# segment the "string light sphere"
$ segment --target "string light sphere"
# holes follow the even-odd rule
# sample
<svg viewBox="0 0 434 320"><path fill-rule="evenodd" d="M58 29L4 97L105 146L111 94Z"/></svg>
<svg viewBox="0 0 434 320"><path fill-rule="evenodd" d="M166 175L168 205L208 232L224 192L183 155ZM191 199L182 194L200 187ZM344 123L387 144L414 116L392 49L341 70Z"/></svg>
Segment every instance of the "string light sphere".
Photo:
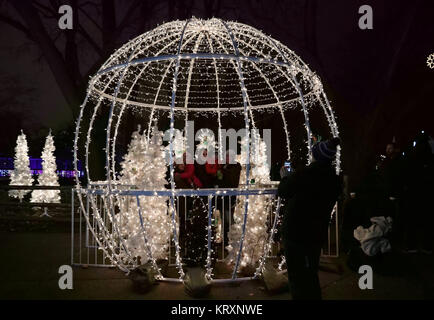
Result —
<svg viewBox="0 0 434 320"><path fill-rule="evenodd" d="M83 187L77 177L77 186L80 203L90 230L98 243L99 247L114 264L126 272L137 265L136 256L128 244L134 242L136 250L145 252L146 260L157 266L156 259L164 255L161 251L155 256L152 251L156 250L155 243L145 233L143 245L125 238L125 229L121 229L122 206L118 200L125 196L136 197L136 204L130 204L127 210L136 209L138 216L133 221L142 221L145 225L135 227L135 235L140 234L140 230L151 230L161 238L167 239L167 233L153 230L152 220L138 219L146 209L146 198L153 196L158 205L167 200L168 206L167 211L160 209L170 217L171 236L175 247L175 254L180 280L184 277L180 250L176 198L179 193L175 188L174 177L174 157L179 158L186 148L183 136L175 127L175 119L182 119L186 123L190 116L198 114L215 118L218 128L222 129L222 118L228 119L237 114L243 117L247 143L243 152L243 187L229 191L232 195L243 192L245 200L239 210L241 238L233 255L235 279L241 262L253 260L263 263L271 247L271 241L263 241L264 252L259 257L255 254L242 258L242 249L246 232L264 232L264 216L246 228L249 214L268 206L268 200L273 191L264 189L251 200L253 211L249 210L249 196L254 194L250 183L251 174L259 178L269 167L253 165L251 170L251 143L259 138L249 132L256 128L255 117L265 112L277 112L286 141L286 152L289 160L291 156L289 128L284 113L288 109L299 110L302 114L308 163L311 161L312 134L309 115L313 111L322 113L327 121L331 137L339 136L336 119L325 93L320 79L295 53L275 39L248 25L216 19L204 20L193 18L184 21L172 21L159 26L152 30L133 39L114 52L91 79L77 121L74 145L75 171L79 160L84 161L88 187ZM146 113L148 121L143 124L146 137L141 138L147 144L158 120L165 116L170 122L168 151L170 171L169 181L171 189L128 186L121 182L118 156L119 136L126 137L121 125L130 110L132 115ZM89 160L92 148L92 138L105 136L105 160L106 180L101 188L92 188L93 183L90 178ZM214 141L202 133L201 147L214 147L221 153L222 138L220 130ZM113 217L109 220L110 226L102 217L102 211L97 205L96 196L103 198L104 208ZM212 274L210 257L212 233L208 232L207 276ZM95 229L90 222L85 196L98 225ZM211 196L221 195L220 191L208 190L200 194ZM336 171L340 172L340 150L338 147L336 161ZM266 159L261 144L258 153L256 159ZM209 223L212 223L212 209L208 208ZM104 128L96 124L107 118ZM261 199L267 199L267 203L256 203ZM199 196L193 190L189 196ZM168 224L162 219L159 226Z"/></svg>

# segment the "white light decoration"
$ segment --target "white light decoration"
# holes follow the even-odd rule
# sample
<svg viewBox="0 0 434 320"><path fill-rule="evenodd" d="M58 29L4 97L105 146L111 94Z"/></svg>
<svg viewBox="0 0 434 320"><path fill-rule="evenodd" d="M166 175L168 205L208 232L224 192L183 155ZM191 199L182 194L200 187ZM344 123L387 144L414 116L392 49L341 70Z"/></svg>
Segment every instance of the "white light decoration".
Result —
<svg viewBox="0 0 434 320"><path fill-rule="evenodd" d="M56 164L56 160L54 154L55 149L53 137L50 130L49 136L47 136L41 158L42 158L42 168L43 172L38 177L38 185L47 186L59 186ZM32 193L31 200L30 201L34 203L60 203L60 190L33 190Z"/></svg>
<svg viewBox="0 0 434 320"><path fill-rule="evenodd" d="M430 54L427 58L427 66L432 69L434 69L434 53Z"/></svg>
<svg viewBox="0 0 434 320"><path fill-rule="evenodd" d="M171 148L176 159L180 161L183 157L183 155L187 150L186 142L186 138L184 136L182 131L176 129L175 134L175 135L172 142L169 145L165 147L166 152L169 153Z"/></svg>
<svg viewBox="0 0 434 320"><path fill-rule="evenodd" d="M214 133L211 130L207 129L200 129L197 134L197 139L201 142L197 145L196 149L198 150L205 149L210 151L211 149L213 152L217 145L214 137Z"/></svg>
<svg viewBox="0 0 434 320"><path fill-rule="evenodd" d="M167 259L170 234L170 218L168 214L167 197L155 196L139 196L138 198L132 197L118 197L120 211L115 217L115 221L119 225L120 235L125 241L125 245L129 247L129 253L143 264L150 261L155 264L157 259ZM163 190L166 183L165 175L167 168L165 164L165 153L162 144L162 135L154 128L149 140L144 132L142 136L139 129L132 134L132 138L128 150L121 165L120 177L117 181L119 185L130 186L134 188L150 190ZM128 260L127 252L122 252L121 256L124 260ZM143 237L147 238L145 242Z"/></svg>
<svg viewBox="0 0 434 320"><path fill-rule="evenodd" d="M281 271L282 271L283 265L286 264L286 259L284 255L282 255L281 260L278 265L278 270Z"/></svg>
<svg viewBox="0 0 434 320"><path fill-rule="evenodd" d="M251 142L252 148L251 146L251 151L252 177L255 183L261 185L270 183L270 166L267 161L267 149L266 144L261 138L258 132L254 131L252 135Z"/></svg>
<svg viewBox="0 0 434 320"><path fill-rule="evenodd" d="M255 118L266 112L277 112L276 122L280 117L282 132L285 136L287 158L291 157L289 128L284 111L291 109L302 113L304 120L299 125L304 128L308 162L311 160L311 134L309 114L318 111L324 114L333 137L339 136L336 119L319 78L296 54L278 41L247 25L218 19L203 20L192 18L185 21L168 22L130 41L114 52L91 79L77 120L74 147L75 170L80 159L85 165L87 187L83 187L76 176L80 205L91 233L104 254L114 265L127 272L137 265L137 256L153 263L159 278L163 279L158 269L157 260L165 257L167 236L172 236L180 282L184 277L178 227L177 196L208 197L208 217L207 236L208 258L206 264L208 278L212 276L211 243L214 238L211 231L212 217L211 198L217 195L236 195L238 199L236 212L238 233L238 240L233 238L231 257L233 264L232 280L236 279L239 266L259 263L255 277L259 274L269 252L278 219L273 224L270 232L265 228L266 208L272 205L272 199L276 192L275 188L262 187L268 180L269 167L265 160L265 145L255 132ZM185 138L190 133L175 129L175 122L182 127L190 116L215 117L218 129L222 128L222 120L237 115L243 115L246 134L242 152L242 185L236 189L175 190L173 160L180 157L185 150ZM157 163L142 153L133 156L136 151L131 145L119 175L115 160L122 130L122 124L126 114L141 119L148 117L146 138L137 132L131 143L146 151L152 127L162 119L170 119L168 148L170 189L163 190L162 177L156 178L150 167L157 168ZM106 135L105 154L106 180L98 188L90 178L89 163L91 138ZM103 198L104 208L114 217L107 226L97 205L97 197ZM222 153L222 137L219 129L215 141L201 140L201 146L211 143ZM109 113L105 131L94 128L102 112ZM145 158L139 173L128 176L126 169L132 170L141 156ZM340 148L337 149L336 172L340 172ZM151 214L153 203L158 207L151 221L146 217ZM260 240L260 250L251 251L254 242ZM126 226L121 221L125 218L130 221ZM91 213L97 225L91 224ZM123 207L123 203L129 203L128 210ZM166 172L161 164L159 170ZM101 111L108 106L110 111ZM150 181L160 181L156 185ZM139 243L141 234L143 242Z"/></svg>
<svg viewBox="0 0 434 320"><path fill-rule="evenodd" d="M270 208L273 204L273 198L269 195L253 195L248 198L249 205L247 213L248 217L247 222L245 227L243 218L245 213L244 208L246 197L242 196L238 197L234 212L234 217L235 223L232 227L229 233L228 260L232 262L236 261L241 243L240 239L244 238L242 254L240 265L243 267L249 266L254 268L263 254L265 245L268 239L267 220ZM270 170L267 162L266 149L266 145L262 140L258 134L254 133L251 140L250 154L251 164L251 183L257 186L270 183L270 179L269 174ZM247 144L246 139L242 139L241 148L241 158L242 168L240 176L240 185L246 181L246 165L242 162L246 157ZM243 231L244 227L248 230L247 233Z"/></svg>
<svg viewBox="0 0 434 320"><path fill-rule="evenodd" d="M30 161L28 155L28 149L27 140L25 135L21 129L21 133L17 139L17 144L15 148L14 169L11 173L10 178L10 185L13 186L15 185L20 186L32 186L33 180L30 169ZM29 190L9 190L9 196L11 197L18 198L21 202L25 195L31 191Z"/></svg>

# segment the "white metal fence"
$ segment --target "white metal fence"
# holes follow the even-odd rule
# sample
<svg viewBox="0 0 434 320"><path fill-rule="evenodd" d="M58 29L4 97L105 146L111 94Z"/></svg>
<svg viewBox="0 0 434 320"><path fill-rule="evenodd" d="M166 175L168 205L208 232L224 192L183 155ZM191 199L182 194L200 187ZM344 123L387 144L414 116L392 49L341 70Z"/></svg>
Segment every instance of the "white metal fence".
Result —
<svg viewBox="0 0 434 320"><path fill-rule="evenodd" d="M77 266L111 267L115 267L101 247L108 245L103 238L96 241L94 234L100 234L100 232L114 232L110 210L107 204L107 195L103 192L94 192L103 189L95 185L88 189L81 189L81 195L84 206L77 204L76 197L77 189L73 190L71 202L71 264ZM224 195L217 189L209 189L200 191L206 196L210 197L214 209L218 209L221 218L220 225L216 226L215 238L217 251L217 262L224 262L226 257L225 248L228 244L224 233L230 231L234 224L233 213L237 195ZM270 239L266 240L271 244L270 252L266 254L266 258L275 258L278 264L282 254L279 232L270 236L273 228L279 229L280 216L276 217L280 210L276 206L279 201L275 198L275 205L269 207L267 225ZM339 257L339 234L338 203L333 210L331 221L328 232L328 238L322 252L323 256L332 257ZM182 220L178 213L184 214L183 220L187 221L187 200L189 196L188 192L175 197L175 202L177 218ZM173 237L169 249L168 267L176 266L176 261ZM123 248L119 242L114 250L118 252ZM268 194L275 196L275 189L268 189ZM181 256L186 248L181 242ZM134 197L134 194L125 194L121 197ZM94 214L94 210L98 210L98 215ZM187 227L185 223L179 227ZM103 225L107 230L102 230ZM86 222L86 215L89 221ZM184 205L184 210L180 207ZM213 214L217 214L212 210Z"/></svg>

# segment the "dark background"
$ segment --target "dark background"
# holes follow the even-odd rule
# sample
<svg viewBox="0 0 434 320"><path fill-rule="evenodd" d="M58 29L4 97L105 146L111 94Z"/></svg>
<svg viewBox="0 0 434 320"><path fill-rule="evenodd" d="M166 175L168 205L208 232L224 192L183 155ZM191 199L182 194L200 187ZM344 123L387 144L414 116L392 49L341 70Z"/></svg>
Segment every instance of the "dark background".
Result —
<svg viewBox="0 0 434 320"><path fill-rule="evenodd" d="M321 78L336 115L343 142L343 170L357 183L366 172L374 167L376 157L394 137L401 149L410 143L421 129L434 136L433 114L434 70L427 67L426 60L429 54L434 53L434 2L427 0L404 1L380 0L329 0L325 1L305 0L259 0L241 1L219 0L142 0L61 0L27 0L2 0L0 7L0 156L13 156L16 138L21 128L28 136L31 156L38 156L49 128L54 130L58 156L71 157L72 133L79 106L83 99L88 80L113 51L129 40L164 22L196 16L202 18L218 17L251 25L283 43L296 52ZM70 4L74 10L74 30L60 30L57 25L59 17L58 9L61 4ZM358 8L365 3L373 7L373 30L360 30L358 26L359 17ZM282 158L282 149L273 143L273 161ZM274 119L264 116L263 127L272 127Z"/></svg>

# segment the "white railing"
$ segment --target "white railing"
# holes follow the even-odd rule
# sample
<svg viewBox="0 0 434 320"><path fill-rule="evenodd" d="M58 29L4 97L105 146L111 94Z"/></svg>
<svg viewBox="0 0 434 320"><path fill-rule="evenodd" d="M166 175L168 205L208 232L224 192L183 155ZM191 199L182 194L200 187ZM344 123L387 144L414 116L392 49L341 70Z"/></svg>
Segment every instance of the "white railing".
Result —
<svg viewBox="0 0 434 320"><path fill-rule="evenodd" d="M131 189L132 186L117 186L115 190L108 191L105 184L93 184L89 188L77 190L73 189L71 215L71 265L103 267L118 267L108 255L112 253L118 253L124 250L122 242L118 239L115 245L107 236L109 233L118 232L112 222L112 213L107 197L117 197L117 199L125 197L159 196L172 197L172 190L139 190ZM242 186L236 189L177 189L174 198L176 217L177 221L187 221L188 215L187 201L188 197L208 197L208 216L219 214L221 218L220 225L216 225L215 239L212 245L208 239L208 251L213 247L217 252L217 263L227 263L227 256L225 249L228 244L228 239L225 233L229 232L234 224L233 214L237 196L270 195L274 200L274 205L269 207L267 217L268 238L264 247L264 253L259 262L257 271L253 277L239 278L235 267L234 276L230 279L213 279L217 282L251 279L257 277L261 272L266 259L275 259L277 264L283 265L279 261L281 253L279 237L276 239L280 218L280 200L276 197L277 189L273 186L268 186L257 189L247 189ZM323 256L334 257L339 256L338 208L337 203L333 210L331 222L328 232L328 240L322 251ZM176 252L174 244L180 239L175 240L173 233L169 248L167 266L172 267L177 266ZM74 207L75 196L79 191L83 204ZM186 246L180 242L180 257L185 256ZM137 266L130 263L122 266L124 270L129 270ZM159 279L171 281L179 281L179 279L171 278L164 276ZM212 219L208 219L208 228L211 228ZM186 223L180 223L180 228L186 228ZM102 249L111 248L111 252ZM240 258L241 251L237 257Z"/></svg>

